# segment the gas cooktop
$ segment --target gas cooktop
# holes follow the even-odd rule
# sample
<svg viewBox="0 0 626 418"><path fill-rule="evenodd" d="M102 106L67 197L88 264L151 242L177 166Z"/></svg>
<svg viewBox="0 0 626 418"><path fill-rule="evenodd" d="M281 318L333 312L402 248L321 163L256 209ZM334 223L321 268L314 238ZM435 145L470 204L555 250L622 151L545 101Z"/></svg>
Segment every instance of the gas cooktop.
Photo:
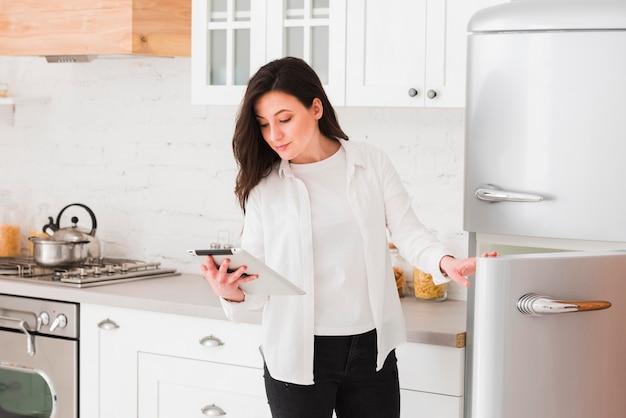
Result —
<svg viewBox="0 0 626 418"><path fill-rule="evenodd" d="M89 259L79 266L64 268L47 268L37 265L31 257L0 257L0 278L35 283L50 284L81 288L161 277L179 275L175 269L161 268L160 263L152 263L129 259L113 258L107 258Z"/></svg>

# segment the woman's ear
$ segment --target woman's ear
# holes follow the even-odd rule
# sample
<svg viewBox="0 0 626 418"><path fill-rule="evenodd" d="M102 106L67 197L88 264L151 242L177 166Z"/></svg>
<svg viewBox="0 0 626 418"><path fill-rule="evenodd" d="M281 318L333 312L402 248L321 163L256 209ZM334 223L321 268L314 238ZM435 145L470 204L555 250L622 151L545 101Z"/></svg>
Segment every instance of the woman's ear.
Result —
<svg viewBox="0 0 626 418"><path fill-rule="evenodd" d="M314 98L311 107L312 112L313 110L313 115L315 118L317 120L321 119L323 115L323 105L320 99L318 98Z"/></svg>

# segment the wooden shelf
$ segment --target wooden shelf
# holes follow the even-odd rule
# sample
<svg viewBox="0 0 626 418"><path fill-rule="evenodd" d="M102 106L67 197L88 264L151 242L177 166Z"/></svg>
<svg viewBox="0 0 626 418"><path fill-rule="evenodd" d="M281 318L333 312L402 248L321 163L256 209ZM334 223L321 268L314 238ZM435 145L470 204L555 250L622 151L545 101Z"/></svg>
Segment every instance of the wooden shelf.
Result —
<svg viewBox="0 0 626 418"><path fill-rule="evenodd" d="M15 106L13 105L30 104L43 104L47 102L50 98L40 97L0 97L0 105L10 105Z"/></svg>
<svg viewBox="0 0 626 418"><path fill-rule="evenodd" d="M3 115L8 115L7 119L7 123L12 126L14 124L16 108L17 105L37 105L46 104L49 100L49 98L43 97L31 97L25 96L23 97L0 97L0 107L5 106L11 106L10 110L2 111Z"/></svg>

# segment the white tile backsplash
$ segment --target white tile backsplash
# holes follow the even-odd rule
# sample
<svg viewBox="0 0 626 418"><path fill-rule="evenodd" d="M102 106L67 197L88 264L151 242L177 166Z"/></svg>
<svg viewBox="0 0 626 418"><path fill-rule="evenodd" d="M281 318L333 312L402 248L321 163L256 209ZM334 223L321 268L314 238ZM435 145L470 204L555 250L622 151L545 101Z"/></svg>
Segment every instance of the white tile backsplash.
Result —
<svg viewBox="0 0 626 418"><path fill-rule="evenodd" d="M116 59L100 58L85 64L49 64L41 57L0 57L0 82L8 84L11 96L48 97L46 104L0 106L0 190L10 190L21 209L21 223L26 235L41 203L49 204L52 217L70 203L83 202L95 212L98 222L98 234L105 255L133 257L162 263L185 272L198 272L197 261L186 254L187 248L204 247L216 240L218 233L229 232L233 243L237 242L242 217L233 193L236 168L230 145L236 107L190 105L190 60L186 58L138 58ZM463 110L459 109L337 108L337 113L345 132L354 140L375 143L389 153L411 196L419 216L457 256L466 256L467 237L462 228ZM451 298L466 299L465 290L453 284L449 293Z"/></svg>

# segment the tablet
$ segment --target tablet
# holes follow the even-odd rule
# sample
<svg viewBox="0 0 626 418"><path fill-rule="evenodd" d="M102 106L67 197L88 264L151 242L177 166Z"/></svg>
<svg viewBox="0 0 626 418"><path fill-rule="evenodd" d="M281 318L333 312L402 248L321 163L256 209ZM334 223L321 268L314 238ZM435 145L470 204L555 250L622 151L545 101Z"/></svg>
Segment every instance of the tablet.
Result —
<svg viewBox="0 0 626 418"><path fill-rule="evenodd" d="M272 295L303 295L306 293L300 288L258 259L243 249L239 248L231 248L229 249L207 249L187 250L190 254L198 256L212 256L215 262L219 265L226 258L230 259L230 269L234 270L241 266L247 266L246 274L254 274L258 275L258 279L240 284L240 288L245 292L249 294Z"/></svg>

